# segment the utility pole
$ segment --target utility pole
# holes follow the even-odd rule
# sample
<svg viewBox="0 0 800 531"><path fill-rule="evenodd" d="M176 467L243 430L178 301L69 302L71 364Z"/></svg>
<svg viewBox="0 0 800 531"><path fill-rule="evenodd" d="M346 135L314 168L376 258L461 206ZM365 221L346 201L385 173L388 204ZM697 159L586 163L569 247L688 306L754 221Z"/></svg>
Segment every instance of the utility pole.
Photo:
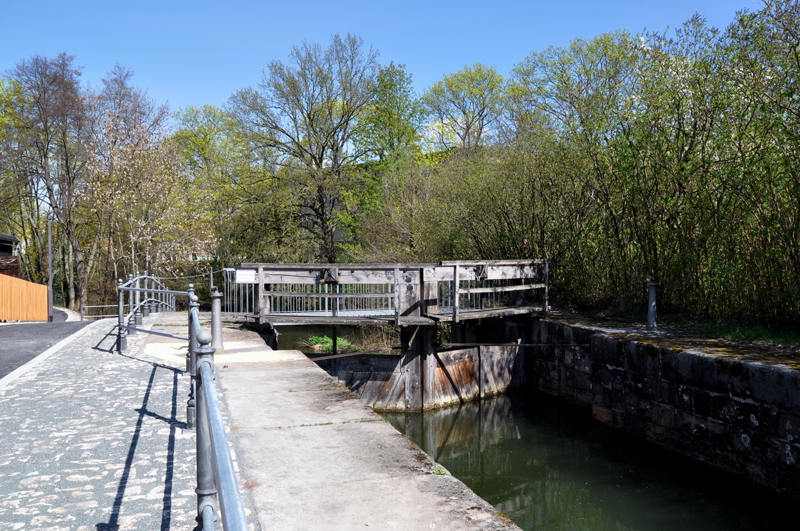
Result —
<svg viewBox="0 0 800 531"><path fill-rule="evenodd" d="M48 214L48 322L53 322L54 315L53 308L53 271L52 248L52 229L51 225L52 219L52 214Z"/></svg>

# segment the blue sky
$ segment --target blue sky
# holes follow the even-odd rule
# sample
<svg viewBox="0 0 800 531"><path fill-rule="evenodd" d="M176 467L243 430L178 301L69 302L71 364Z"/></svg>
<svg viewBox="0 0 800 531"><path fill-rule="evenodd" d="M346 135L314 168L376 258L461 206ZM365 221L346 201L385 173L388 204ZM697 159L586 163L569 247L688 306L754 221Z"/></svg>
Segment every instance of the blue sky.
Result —
<svg viewBox="0 0 800 531"><path fill-rule="evenodd" d="M0 74L20 60L37 54L51 57L63 51L77 56L77 63L84 67L84 80L96 85L117 62L135 71L134 82L159 103L169 102L171 108L209 104L222 105L234 90L259 83L267 61L286 58L292 45L305 39L327 45L332 34L354 32L380 52L380 63L403 63L414 77L415 88L420 92L449 73L477 61L494 66L505 75L531 51L540 51L551 45L565 46L575 37L588 38L617 29L661 31L677 27L698 11L710 25L725 28L739 9L758 10L763 3L757 0L529 1L413 1L396 2L364 1L336 2L324 1L264 2L237 0L225 2L128 0L80 1L4 0L0 16Z"/></svg>

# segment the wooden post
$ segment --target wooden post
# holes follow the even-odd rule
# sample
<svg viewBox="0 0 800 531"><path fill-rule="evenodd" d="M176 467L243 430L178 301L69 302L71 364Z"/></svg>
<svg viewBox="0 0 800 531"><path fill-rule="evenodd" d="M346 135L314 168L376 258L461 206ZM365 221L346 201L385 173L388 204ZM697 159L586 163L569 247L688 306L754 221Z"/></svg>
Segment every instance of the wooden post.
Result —
<svg viewBox="0 0 800 531"><path fill-rule="evenodd" d="M405 407L406 411L418 411L422 410L423 404L421 380L422 382L422 369L420 351L420 346L422 342L421 331L420 329L425 327L414 326L416 327L401 327L400 334L400 342L404 347L401 365L405 382Z"/></svg>
<svg viewBox="0 0 800 531"><path fill-rule="evenodd" d="M437 365L437 361L435 353L436 326L423 326L421 329L422 336L420 345L422 357L421 360L422 368L422 409L429 409L436 406L436 395L435 386Z"/></svg>
<svg viewBox="0 0 800 531"><path fill-rule="evenodd" d="M478 377L479 397L482 398L484 397L485 387L484 374L485 370L484 368L485 348L482 344L478 348Z"/></svg>
<svg viewBox="0 0 800 531"><path fill-rule="evenodd" d="M549 304L548 298L549 280L549 263L545 260L544 267L544 293L543 310L546 314L548 312Z"/></svg>
<svg viewBox="0 0 800 531"><path fill-rule="evenodd" d="M400 277L399 268L395 266L393 279L394 291L395 319L395 326L399 326L400 308Z"/></svg>
<svg viewBox="0 0 800 531"><path fill-rule="evenodd" d="M457 263L454 267L453 294L453 322L458 324L459 320L459 266Z"/></svg>
<svg viewBox="0 0 800 531"><path fill-rule="evenodd" d="M438 283L435 279L427 279L424 275L424 269L420 269L420 273L422 285L421 308L422 313L427 314L436 314L438 311Z"/></svg>
<svg viewBox="0 0 800 531"><path fill-rule="evenodd" d="M258 314L258 324L264 324L264 315L262 303L263 295L264 291L263 278L263 267L258 267L258 269L255 287L256 292L255 294L254 301L255 305L254 312Z"/></svg>

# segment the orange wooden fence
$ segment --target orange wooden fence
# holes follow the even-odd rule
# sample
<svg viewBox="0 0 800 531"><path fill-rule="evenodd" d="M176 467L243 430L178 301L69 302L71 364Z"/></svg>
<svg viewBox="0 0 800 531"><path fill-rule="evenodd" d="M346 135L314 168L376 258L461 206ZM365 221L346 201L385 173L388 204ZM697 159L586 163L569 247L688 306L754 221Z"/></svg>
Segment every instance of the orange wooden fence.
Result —
<svg viewBox="0 0 800 531"><path fill-rule="evenodd" d="M0 274L0 321L48 321L48 287L5 275Z"/></svg>

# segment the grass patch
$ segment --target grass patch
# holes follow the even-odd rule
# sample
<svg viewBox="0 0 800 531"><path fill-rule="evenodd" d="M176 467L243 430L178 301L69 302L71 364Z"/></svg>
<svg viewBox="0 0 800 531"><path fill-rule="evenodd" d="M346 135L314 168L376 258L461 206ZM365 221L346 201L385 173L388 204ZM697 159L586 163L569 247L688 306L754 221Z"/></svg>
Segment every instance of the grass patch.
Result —
<svg viewBox="0 0 800 531"><path fill-rule="evenodd" d="M311 336L307 341L307 343L314 351L329 354L333 352L333 340L327 336ZM341 353L352 352L356 352L358 351L353 344L343 338L339 337L337 339L337 352Z"/></svg>
<svg viewBox="0 0 800 531"><path fill-rule="evenodd" d="M702 324L697 326L697 332L701 335L708 337L717 337L734 341L754 343L769 346L800 348L800 332L792 330L773 329L769 327L761 325L731 324Z"/></svg>

